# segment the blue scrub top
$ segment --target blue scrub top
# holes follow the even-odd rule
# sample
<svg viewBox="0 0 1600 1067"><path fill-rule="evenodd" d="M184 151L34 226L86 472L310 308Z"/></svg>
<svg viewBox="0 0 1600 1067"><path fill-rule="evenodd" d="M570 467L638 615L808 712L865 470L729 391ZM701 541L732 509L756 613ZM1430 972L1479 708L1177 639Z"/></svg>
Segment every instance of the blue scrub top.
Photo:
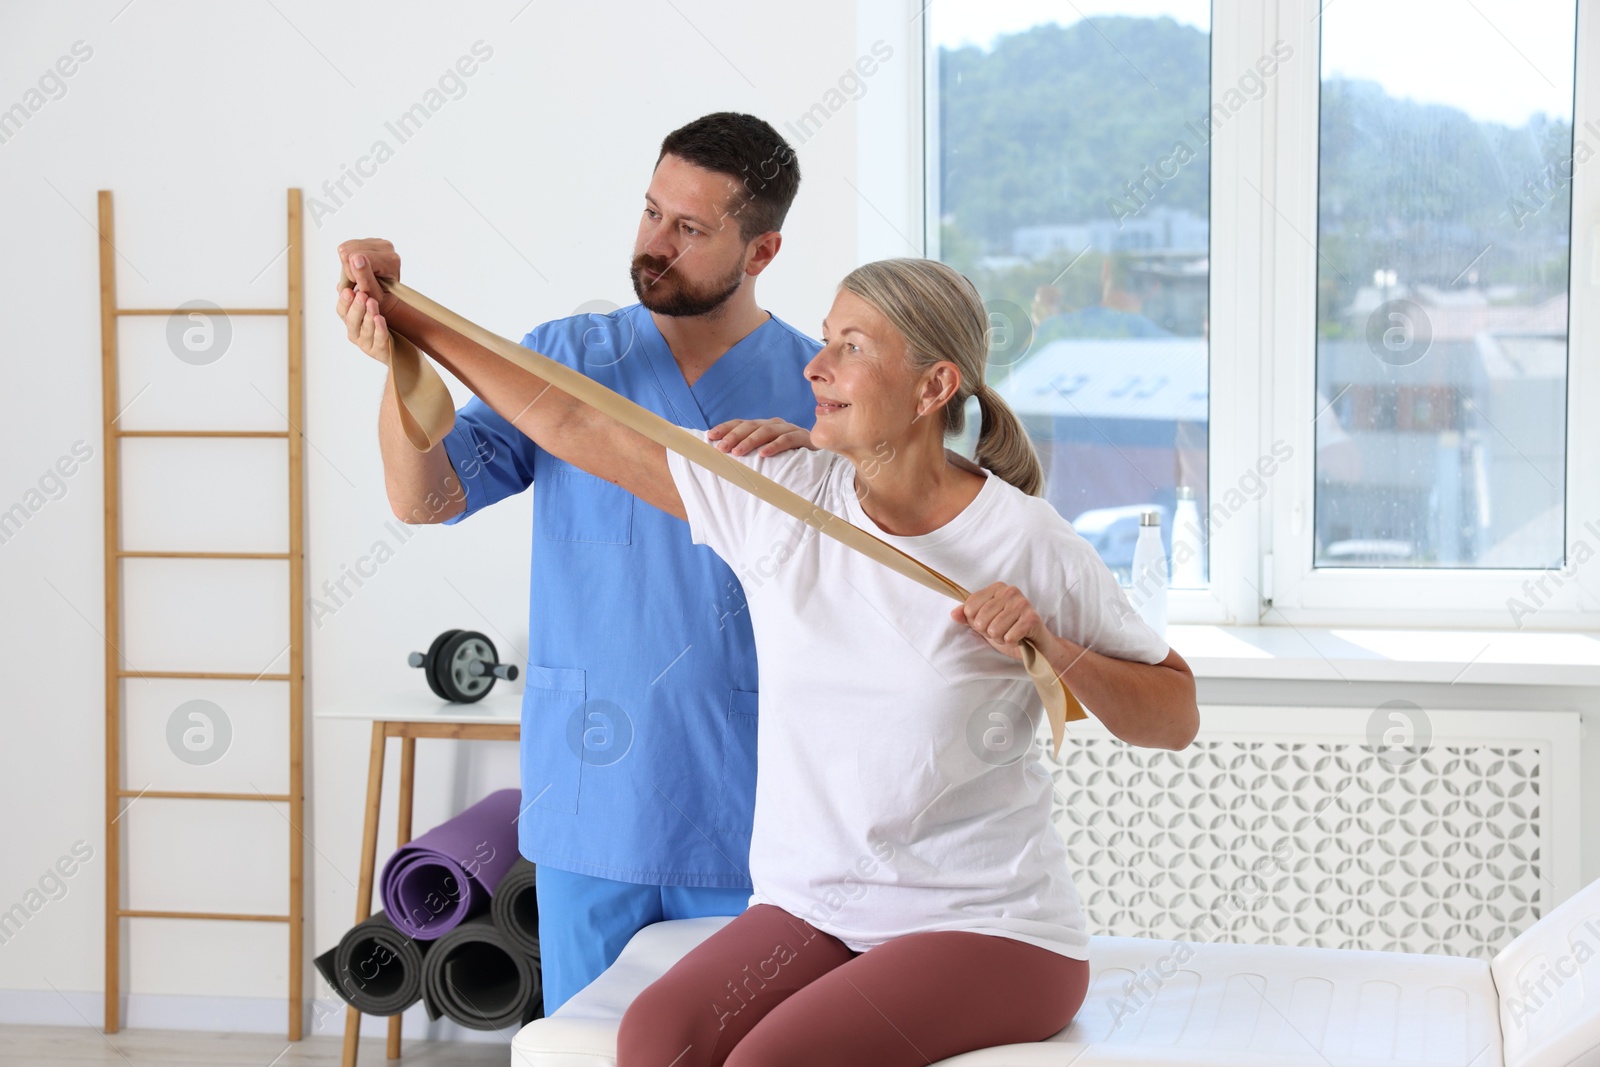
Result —
<svg viewBox="0 0 1600 1067"><path fill-rule="evenodd" d="M520 850L526 858L558 869L636 883L733 888L749 886L748 858L756 773L757 661L744 595L735 574L710 548L692 543L688 524L545 452L476 397L461 409L444 445L467 494L464 518L536 482L529 606L529 647L522 709ZM809 429L814 423L814 395L802 371L821 345L773 316L723 355L690 388L647 309L636 304L609 314L582 315L542 324L521 343L583 373L678 425L706 429L728 419L778 417Z"/></svg>

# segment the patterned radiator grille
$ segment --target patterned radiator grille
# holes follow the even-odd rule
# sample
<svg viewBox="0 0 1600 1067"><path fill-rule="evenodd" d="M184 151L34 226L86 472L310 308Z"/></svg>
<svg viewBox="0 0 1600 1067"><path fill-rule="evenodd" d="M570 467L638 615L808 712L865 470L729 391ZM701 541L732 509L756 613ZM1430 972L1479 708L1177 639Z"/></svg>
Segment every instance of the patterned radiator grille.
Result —
<svg viewBox="0 0 1600 1067"><path fill-rule="evenodd" d="M1345 741L1228 737L1198 740L1181 752L1131 747L1113 738L1069 736L1057 763L1046 751L1045 764L1056 781L1056 823L1066 843L1091 933L1166 939L1353 948L1488 957L1538 918L1552 895L1548 871L1548 744L1435 741L1424 754L1397 769L1360 737Z"/></svg>

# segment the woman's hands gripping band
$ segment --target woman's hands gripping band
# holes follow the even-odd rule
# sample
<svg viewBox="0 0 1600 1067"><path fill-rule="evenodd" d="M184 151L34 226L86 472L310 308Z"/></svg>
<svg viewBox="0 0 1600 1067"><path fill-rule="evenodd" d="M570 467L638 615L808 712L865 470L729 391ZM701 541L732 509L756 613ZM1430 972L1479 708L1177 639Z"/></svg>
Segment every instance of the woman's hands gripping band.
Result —
<svg viewBox="0 0 1600 1067"><path fill-rule="evenodd" d="M967 624L999 652L1015 660L1022 660L1021 642L1030 639L1043 654L1055 639L1027 598L1017 587L997 582L972 593L966 601L952 610L951 615L955 621Z"/></svg>

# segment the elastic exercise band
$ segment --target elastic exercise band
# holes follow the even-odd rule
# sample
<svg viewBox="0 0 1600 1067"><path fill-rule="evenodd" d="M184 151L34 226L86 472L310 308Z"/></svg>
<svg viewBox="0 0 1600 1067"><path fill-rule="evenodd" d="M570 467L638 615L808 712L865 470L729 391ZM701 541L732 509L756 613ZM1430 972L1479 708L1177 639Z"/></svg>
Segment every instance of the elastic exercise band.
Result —
<svg viewBox="0 0 1600 1067"><path fill-rule="evenodd" d="M576 398L670 450L707 469L832 538L928 588L964 603L971 596L967 590L919 561L846 520L823 509L726 454L704 440L569 367L488 331L397 281L378 280L400 306L383 309L393 343L392 374L404 433L418 451L430 451L453 428L454 401L436 370L411 341L399 334L392 310L408 310L431 319L483 349ZM1031 640L1021 643L1022 661L1042 700L1051 726L1055 753L1059 755L1066 721L1087 718L1082 706ZM342 270L338 289L353 288L353 283Z"/></svg>

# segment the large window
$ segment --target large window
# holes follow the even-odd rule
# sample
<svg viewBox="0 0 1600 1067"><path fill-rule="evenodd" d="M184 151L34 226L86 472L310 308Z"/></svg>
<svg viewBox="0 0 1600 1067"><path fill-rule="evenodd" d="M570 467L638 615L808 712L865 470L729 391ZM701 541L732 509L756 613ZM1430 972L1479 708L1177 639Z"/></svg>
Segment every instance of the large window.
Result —
<svg viewBox="0 0 1600 1067"><path fill-rule="evenodd" d="M1477 0L1460 6L1385 0L1341 0L1322 11L1316 299L1315 567L1549 568L1564 559L1571 186L1575 163L1573 119L1576 10L1571 0ZM1577 163L1593 151L1579 142Z"/></svg>
<svg viewBox="0 0 1600 1067"><path fill-rule="evenodd" d="M926 252L963 270L989 302L994 340L990 379L1026 421L1047 469L1047 497L1127 583L1140 510L1158 508L1174 563L1173 622L1562 629L1595 627L1600 549L1600 418L1600 371L1585 357L1600 341L1600 105L1600 9L1568 0L942 0L914 7L925 50L920 141L901 157L889 131L900 104L883 95L857 144L872 179L863 247L876 256L906 245L885 174L908 162L904 183L922 211Z"/></svg>
<svg viewBox="0 0 1600 1067"><path fill-rule="evenodd" d="M951 0L926 6L929 53L929 248L974 281L988 304L994 338L989 380L1026 422L1046 468L1046 497L1127 581L1142 509L1159 508L1170 549L1179 496L1193 494L1193 517L1177 532L1187 543L1174 554L1174 586L1199 586L1205 582L1207 511L1211 141L1217 130L1241 117L1265 93L1265 74L1254 70L1222 100L1212 101L1210 4L1191 0L996 4Z"/></svg>

